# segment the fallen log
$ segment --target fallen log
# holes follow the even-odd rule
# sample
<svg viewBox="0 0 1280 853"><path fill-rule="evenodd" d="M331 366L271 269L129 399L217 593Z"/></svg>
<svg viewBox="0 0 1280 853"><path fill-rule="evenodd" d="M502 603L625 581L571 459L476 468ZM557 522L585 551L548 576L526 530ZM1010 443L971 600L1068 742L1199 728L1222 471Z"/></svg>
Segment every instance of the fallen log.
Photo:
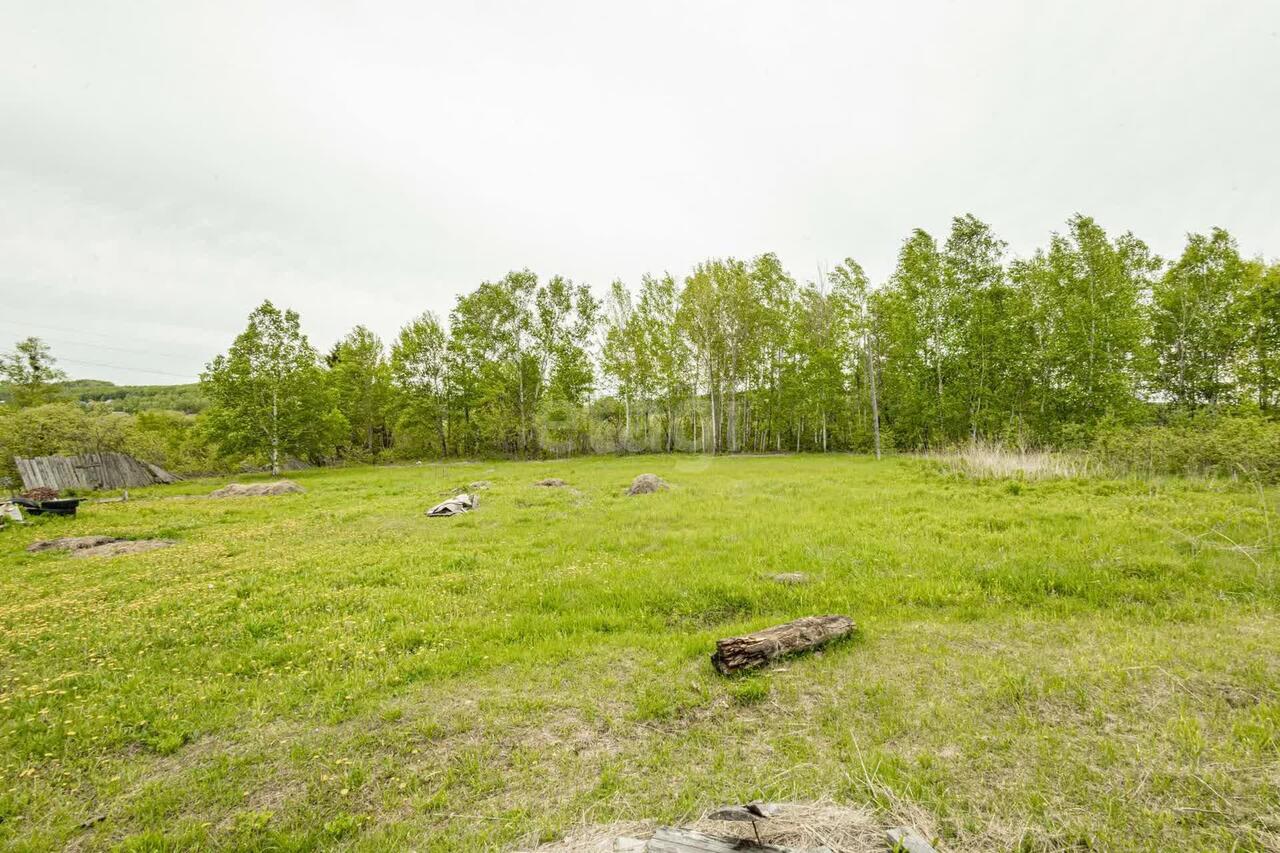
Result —
<svg viewBox="0 0 1280 853"><path fill-rule="evenodd" d="M828 615L806 617L743 636L718 640L711 660L717 671L725 675L742 670L760 667L777 658L794 653L816 648L851 633L855 628L853 621L846 616Z"/></svg>

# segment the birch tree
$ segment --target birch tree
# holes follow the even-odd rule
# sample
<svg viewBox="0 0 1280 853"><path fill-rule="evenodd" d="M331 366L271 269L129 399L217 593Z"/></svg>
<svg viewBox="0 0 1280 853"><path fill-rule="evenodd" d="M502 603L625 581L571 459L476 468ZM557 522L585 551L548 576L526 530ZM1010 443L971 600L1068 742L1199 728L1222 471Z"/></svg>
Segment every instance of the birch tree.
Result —
<svg viewBox="0 0 1280 853"><path fill-rule="evenodd" d="M1242 339L1236 304L1241 297L1245 268L1233 238L1224 229L1216 228L1208 235L1190 234L1182 254L1155 286L1152 303L1152 339L1155 356L1153 388L1180 407L1191 408L1228 401L1234 389L1232 367Z"/></svg>
<svg viewBox="0 0 1280 853"><path fill-rule="evenodd" d="M349 445L370 458L389 445L390 436L387 422L392 398L389 369L382 340L363 325L356 327L336 344L329 358L329 377L340 410L348 422L350 431Z"/></svg>
<svg viewBox="0 0 1280 853"><path fill-rule="evenodd" d="M722 380L725 370L725 333L724 306L720 299L718 283L720 269L718 260L698 265L686 281L681 295L677 321L687 337L701 376L691 385L695 392L700 381L704 380L709 408L708 430L710 439L702 442L702 451L719 452L721 441ZM721 406L716 405L719 397Z"/></svg>
<svg viewBox="0 0 1280 853"><path fill-rule="evenodd" d="M636 311L637 335L639 339L638 363L645 372L642 384L652 389L663 412L664 432L663 449L669 452L677 449L678 413L680 406L697 384L691 350L681 324L680 306L683 300L683 293L675 278L668 274L658 278L645 276L642 280Z"/></svg>
<svg viewBox="0 0 1280 853"><path fill-rule="evenodd" d="M67 375L58 368L49 348L39 337L29 337L17 343L11 353L0 356L0 378L8 385L14 405L19 408L34 406L50 401L53 397L55 383L65 379Z"/></svg>
<svg viewBox="0 0 1280 853"><path fill-rule="evenodd" d="M1244 272L1242 291L1238 305L1238 325L1244 334L1239 356L1238 373L1241 385L1241 396L1246 398L1264 412L1273 412L1280 404L1280 262L1267 266L1260 259L1247 262Z"/></svg>
<svg viewBox="0 0 1280 853"><path fill-rule="evenodd" d="M436 316L426 311L402 327L390 351L390 376L396 399L396 428L400 434L419 433L425 428L436 436L441 456L448 456L450 452L449 427L449 412L453 399L450 393L450 374L448 368L448 335Z"/></svg>
<svg viewBox="0 0 1280 853"><path fill-rule="evenodd" d="M211 402L206 424L224 454L239 453L268 458L272 475L279 475L283 457L319 458L330 453L347 428L347 422L338 409L315 350L301 331L298 313L291 310L281 311L267 300L249 315L247 328L236 338L226 354L216 356L201 375L201 387Z"/></svg>
<svg viewBox="0 0 1280 853"><path fill-rule="evenodd" d="M885 364L882 376L885 413L905 447L941 446L948 440L944 402L950 386L947 344L949 320L949 310L943 286L941 253L935 238L918 228L904 242L899 252L896 269L874 304L883 333L880 345Z"/></svg>

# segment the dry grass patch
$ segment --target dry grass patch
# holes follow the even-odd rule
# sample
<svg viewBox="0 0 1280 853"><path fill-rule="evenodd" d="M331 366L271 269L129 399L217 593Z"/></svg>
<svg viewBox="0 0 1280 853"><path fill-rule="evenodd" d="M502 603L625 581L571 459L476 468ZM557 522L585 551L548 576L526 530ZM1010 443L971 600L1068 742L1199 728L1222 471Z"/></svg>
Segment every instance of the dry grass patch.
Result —
<svg viewBox="0 0 1280 853"><path fill-rule="evenodd" d="M291 480L279 480L275 481L246 484L231 483L210 493L210 497L217 498L263 496L273 496L304 493L305 489Z"/></svg>
<svg viewBox="0 0 1280 853"><path fill-rule="evenodd" d="M1084 478L1091 474L1090 467L1084 459L1064 453L1010 449L997 444L975 443L961 449L931 456L939 462L945 471L974 479L1013 479L1036 480Z"/></svg>

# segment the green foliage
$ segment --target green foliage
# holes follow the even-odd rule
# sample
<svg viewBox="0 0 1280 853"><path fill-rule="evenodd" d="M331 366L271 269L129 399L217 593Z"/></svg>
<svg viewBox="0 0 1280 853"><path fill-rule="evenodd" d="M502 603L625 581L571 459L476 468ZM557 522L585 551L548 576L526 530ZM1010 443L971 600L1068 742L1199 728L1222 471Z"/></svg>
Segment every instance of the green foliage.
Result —
<svg viewBox="0 0 1280 853"><path fill-rule="evenodd" d="M1239 255L1234 239L1223 230L1215 227L1209 236L1192 234L1182 255L1166 272L1152 292L1152 340L1155 351L1155 366L1151 381L1153 390L1183 408L1230 402L1234 391L1232 368L1239 346L1243 343L1237 307L1246 268Z"/></svg>
<svg viewBox="0 0 1280 853"><path fill-rule="evenodd" d="M460 297L450 319L451 331L448 349L449 383L452 393L451 430L459 437L452 444L459 454L496 451L524 456L538 455L542 450L538 422L556 424L562 433L551 440L568 438L576 448L578 433L573 420L555 416L569 405L580 411L594 385L594 368L588 348L598 323L599 305L587 287L556 276L540 286L536 275L527 270L510 273L500 281L484 283L472 293Z"/></svg>
<svg viewBox="0 0 1280 853"><path fill-rule="evenodd" d="M429 451L431 455L448 456L450 452L449 417L452 392L448 360L448 335L438 319L430 313L424 313L402 328L391 349L390 368L393 392L392 405L394 411L396 443L401 451Z"/></svg>
<svg viewBox="0 0 1280 853"><path fill-rule="evenodd" d="M173 411L143 411L132 417L133 438L122 450L134 456L151 462L179 475L211 474L227 470L227 465L219 456L217 445L209 440L209 430L201 426L201 418Z"/></svg>
<svg viewBox="0 0 1280 853"><path fill-rule="evenodd" d="M1173 407L1187 413L1219 413L1243 404L1272 419L1280 399L1280 265L1244 259L1225 230L1190 235L1181 257L1167 266L1131 233L1112 237L1092 218L1076 214L1032 256L1008 260L1005 244L986 223L969 214L953 218L944 242L917 228L902 244L892 276L877 288L852 257L807 283L791 277L774 254L707 259L684 276L644 276L635 292L615 280L602 303L587 287L557 276L542 281L530 270L515 271L459 296L446 324L426 313L402 328L388 353L371 330L358 325L319 362L295 315L263 303L229 353L211 362L200 386L121 388L101 382L51 383L50 355L36 340L8 371L23 382L22 400L79 398L133 413L160 407L196 412L213 403L202 423L225 460L255 462L285 453L315 460L497 456L540 457L616 451L721 452L919 450L991 443L1025 449L1085 449L1105 429L1141 424ZM1217 462L1190 467L1218 471Z"/></svg>
<svg viewBox="0 0 1280 853"><path fill-rule="evenodd" d="M17 481L13 458L52 455L73 455L102 452L124 452L180 475L211 473L226 469L226 465L217 459L215 447L209 442L207 430L201 428L197 418L177 412L152 411L133 416L114 412L99 406L87 407L67 401L13 410L0 408L0 475Z"/></svg>
<svg viewBox="0 0 1280 853"><path fill-rule="evenodd" d="M1094 440L1091 451L1097 461L1112 469L1140 474L1161 474L1219 476L1273 483L1280 482L1280 422L1265 418L1259 414L1175 413L1167 423L1132 426L1104 425Z"/></svg>
<svg viewBox="0 0 1280 853"><path fill-rule="evenodd" d="M1267 267L1260 260L1246 262L1243 273L1242 293L1236 303L1236 322L1242 333L1238 354L1238 366L1239 396L1253 403L1262 411L1273 412L1280 406L1280 262Z"/></svg>
<svg viewBox="0 0 1280 853"><path fill-rule="evenodd" d="M391 437L389 419L392 400L391 369L386 359L382 341L364 326L357 326L333 348L327 360L329 368L328 379L339 410L349 425L349 434L343 449L345 456L370 461L390 445Z"/></svg>
<svg viewBox="0 0 1280 853"><path fill-rule="evenodd" d="M949 383L945 377L947 356L944 343L953 321L943 298L942 257L936 239L918 228L901 246L895 271L885 288L876 294L876 325L882 363L882 383L886 416L905 448L941 447L957 437L947 430L944 401Z"/></svg>
<svg viewBox="0 0 1280 853"><path fill-rule="evenodd" d="M60 383L59 393L64 398L100 404L114 411L133 413L156 410L167 410L197 415L209 405L198 383L181 385L119 386L109 382L85 380Z"/></svg>
<svg viewBox="0 0 1280 853"><path fill-rule="evenodd" d="M93 404L111 411L134 413L153 410L170 410L193 415L203 411L208 404L197 383L178 385L122 386L108 381L83 379L52 382L48 402L76 401ZM0 404L12 401L12 391L6 382L0 381Z"/></svg>
<svg viewBox="0 0 1280 853"><path fill-rule="evenodd" d="M238 336L227 354L215 357L201 377L202 388L212 402L205 424L223 455L237 454L270 460L272 473L279 473L281 460L290 455L314 460L327 456L349 427L338 408L315 350L301 331L298 314L290 310L280 312L268 300L251 313L247 328Z"/></svg>
<svg viewBox="0 0 1280 853"><path fill-rule="evenodd" d="M1069 444L1080 431L1090 432L1102 418L1126 418L1139 405L1137 396L1146 370L1148 333L1144 299L1159 264L1143 243L1127 233L1113 242L1092 219L1078 215L1069 221L1066 235L1053 234L1048 251L1039 251L1029 260L1011 265L1014 282L1025 296L1020 306L1028 313L1023 327L1031 343L1023 377L1026 396L1025 417L1031 434L1044 443Z"/></svg>
<svg viewBox="0 0 1280 853"><path fill-rule="evenodd" d="M54 403L20 409L0 408L0 461L5 475L16 481L16 468L13 463L14 457L24 457L118 450L125 444L125 422L101 415L95 416L80 406L69 403Z"/></svg>
<svg viewBox="0 0 1280 853"><path fill-rule="evenodd" d="M65 378L65 373L57 368L48 346L37 337L29 337L17 343L11 353L0 355L0 378L8 387L7 393L13 404L19 408L38 405L51 401L56 394L55 383Z"/></svg>

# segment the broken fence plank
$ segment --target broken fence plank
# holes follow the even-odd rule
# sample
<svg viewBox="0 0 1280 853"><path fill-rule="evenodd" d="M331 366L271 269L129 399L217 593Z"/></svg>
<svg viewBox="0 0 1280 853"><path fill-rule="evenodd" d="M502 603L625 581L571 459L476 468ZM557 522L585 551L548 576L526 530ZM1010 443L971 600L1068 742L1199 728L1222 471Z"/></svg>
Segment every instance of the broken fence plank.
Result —
<svg viewBox="0 0 1280 853"><path fill-rule="evenodd" d="M724 807L708 814L706 819L724 821L748 821L752 822L770 819L780 813L781 809L777 804L753 801L744 805L739 805Z"/></svg>
<svg viewBox="0 0 1280 853"><path fill-rule="evenodd" d="M743 636L718 640L716 650L710 659L721 675L762 666L772 660L786 655L819 647L835 639L846 636L856 628L850 617L838 615L806 617Z"/></svg>
<svg viewBox="0 0 1280 853"><path fill-rule="evenodd" d="M107 452L64 457L56 456L25 458L15 458L14 462L25 489L45 487L61 490L68 489L114 489L173 483L180 479L155 465L138 460L126 454Z"/></svg>

